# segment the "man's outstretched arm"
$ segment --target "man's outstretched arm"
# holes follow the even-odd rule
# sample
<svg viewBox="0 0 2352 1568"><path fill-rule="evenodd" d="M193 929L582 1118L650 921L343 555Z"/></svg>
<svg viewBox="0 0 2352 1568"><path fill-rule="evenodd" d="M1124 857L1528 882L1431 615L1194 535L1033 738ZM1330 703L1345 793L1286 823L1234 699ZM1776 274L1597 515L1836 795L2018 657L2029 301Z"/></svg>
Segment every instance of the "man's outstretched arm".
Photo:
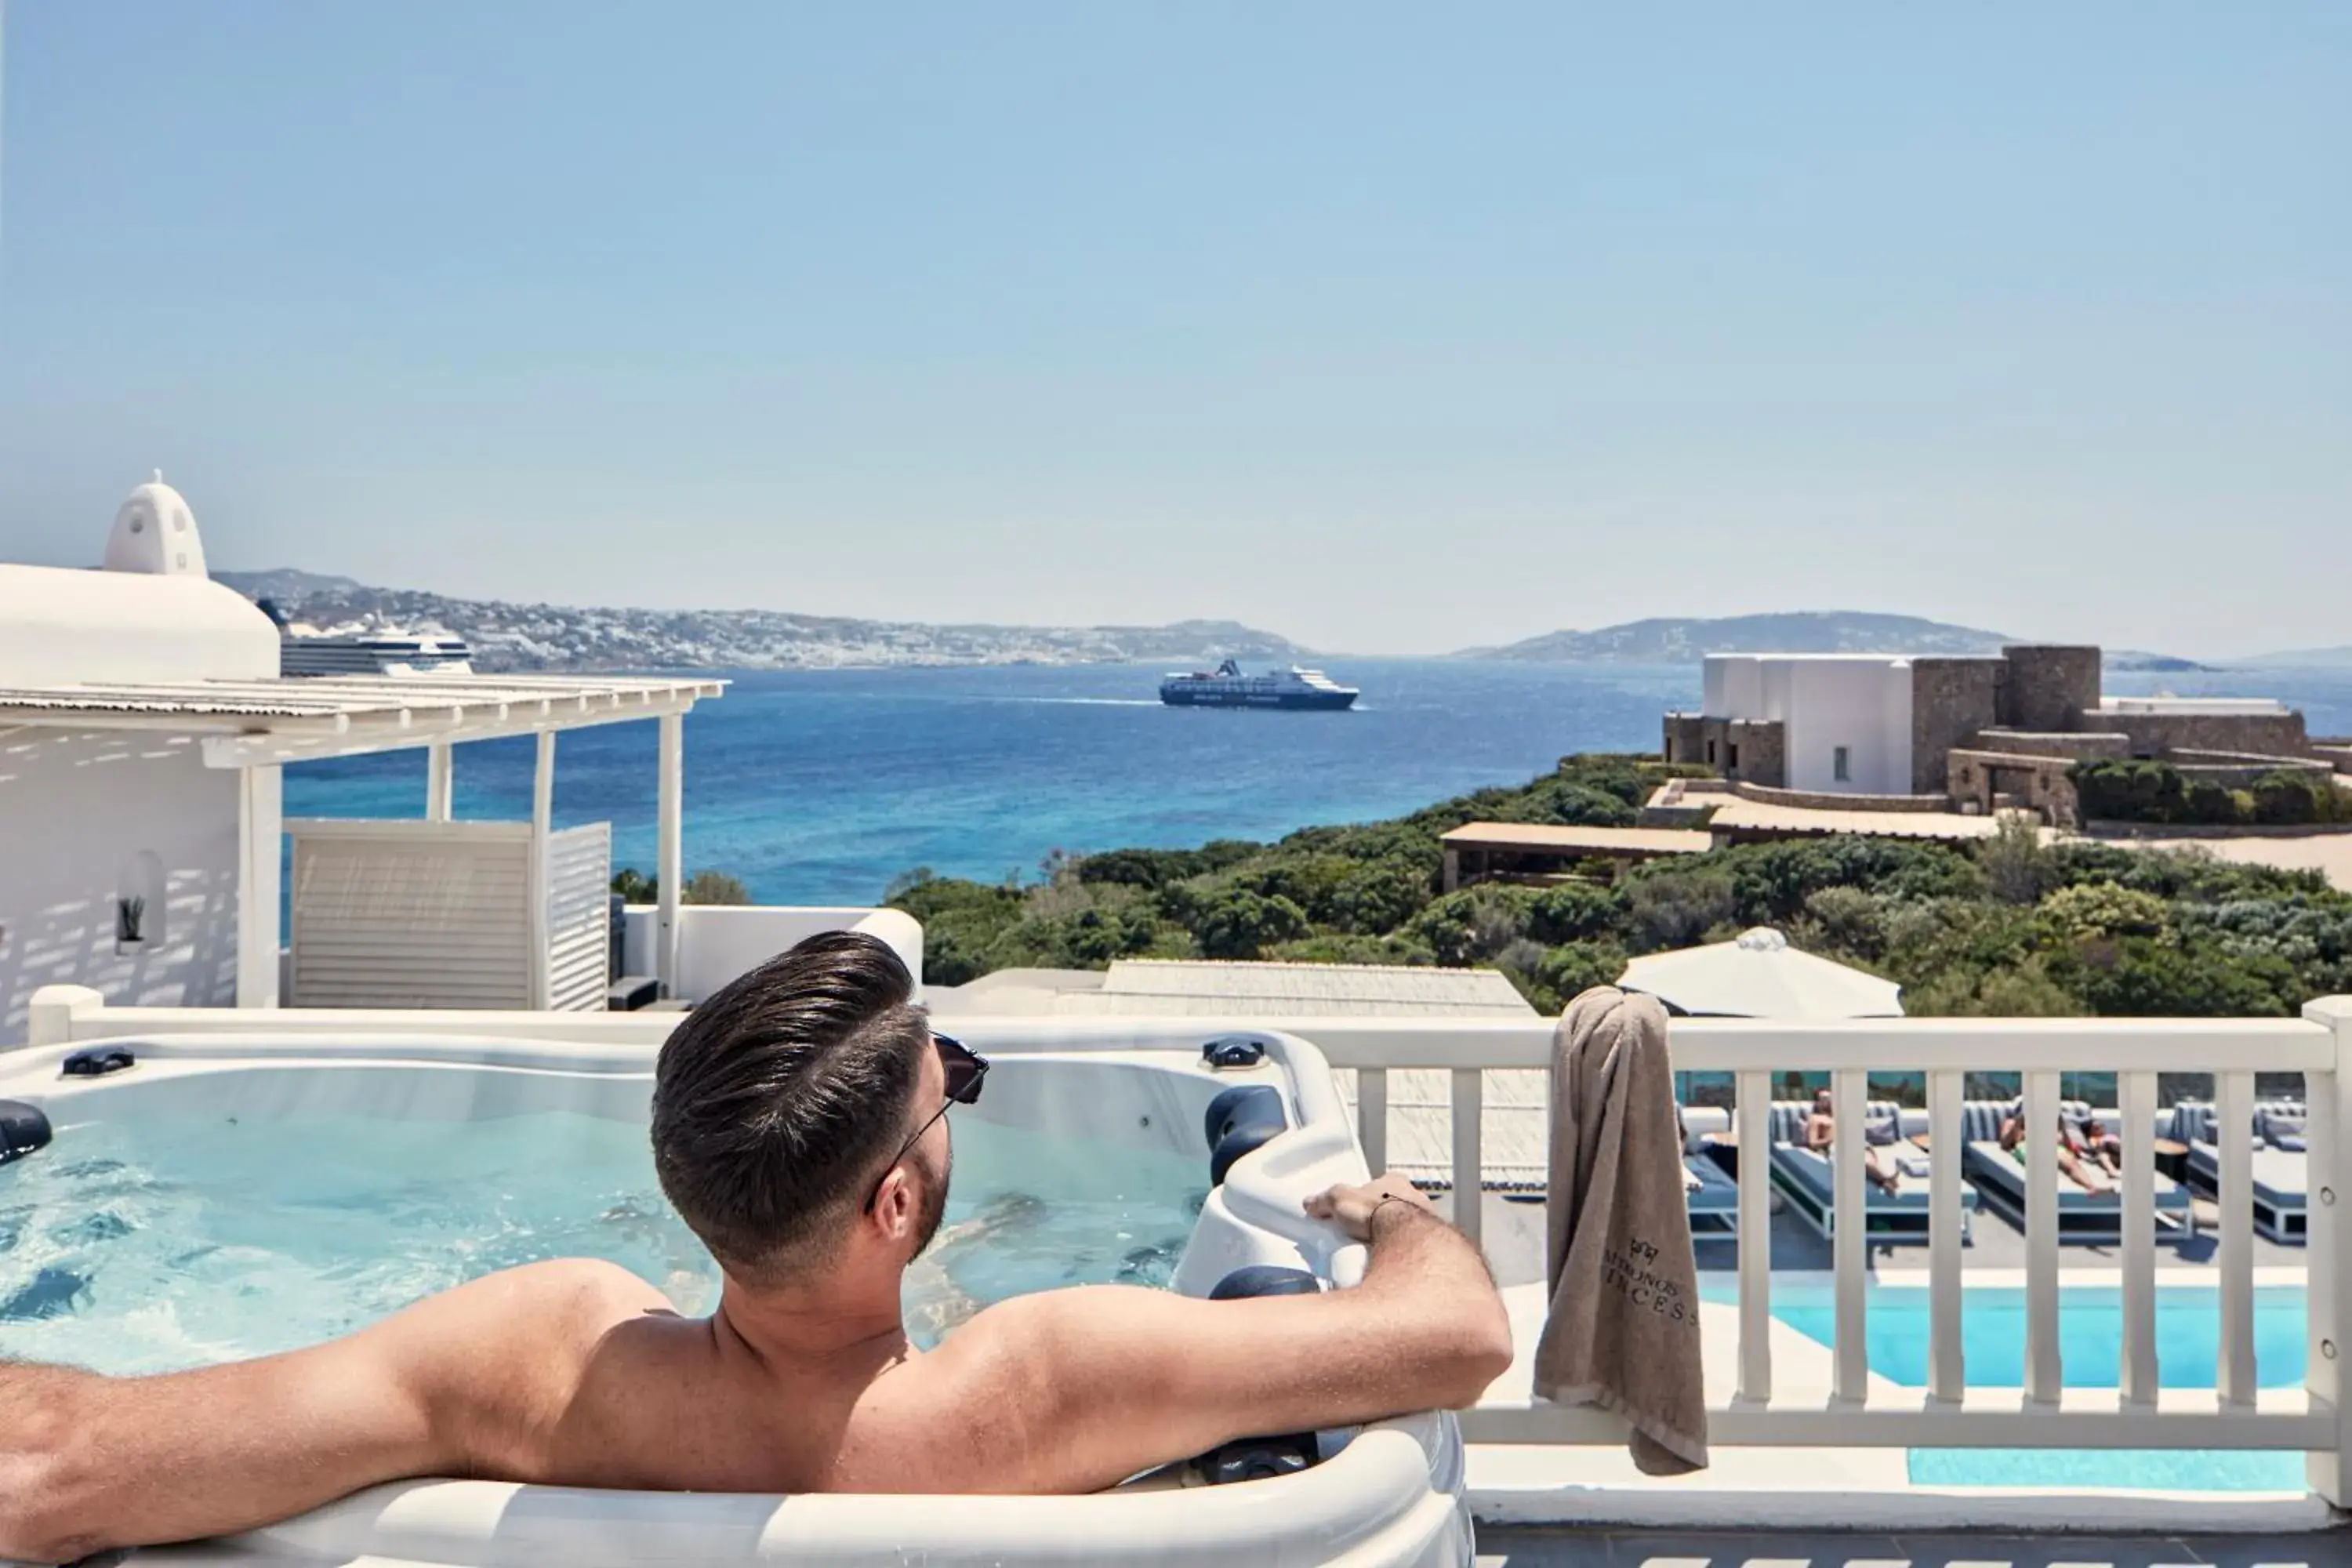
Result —
<svg viewBox="0 0 2352 1568"><path fill-rule="evenodd" d="M0 1363L0 1557L60 1563L106 1548L201 1538L275 1521L376 1482L410 1476L462 1473L483 1453L502 1454L522 1440L552 1368L516 1344L514 1324L536 1321L549 1342L559 1321L590 1321L609 1289L598 1276L563 1264L508 1271L427 1300L349 1337L299 1352L182 1373L120 1379L67 1368Z"/></svg>
<svg viewBox="0 0 2352 1568"><path fill-rule="evenodd" d="M1086 1491L1242 1436L1352 1426L1414 1411L1470 1405L1513 1358L1507 1316L1478 1251L1402 1178L1386 1177L1367 1186L1334 1188L1307 1205L1371 1247L1361 1284L1323 1294L1212 1302L1155 1290L1101 1286L1024 1298L992 1309L966 1329L970 1363L955 1372L988 1394L986 1464L961 1476L951 1453L940 1475L906 1474L908 1489Z"/></svg>

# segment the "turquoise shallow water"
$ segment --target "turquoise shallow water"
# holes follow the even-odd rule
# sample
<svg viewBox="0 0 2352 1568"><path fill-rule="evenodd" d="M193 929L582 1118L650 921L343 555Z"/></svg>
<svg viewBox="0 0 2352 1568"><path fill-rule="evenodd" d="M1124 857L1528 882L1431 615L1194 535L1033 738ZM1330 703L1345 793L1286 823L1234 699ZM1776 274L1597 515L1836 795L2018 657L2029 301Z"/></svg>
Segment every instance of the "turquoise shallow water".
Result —
<svg viewBox="0 0 2352 1568"><path fill-rule="evenodd" d="M360 1327L437 1289L515 1264L569 1255L608 1258L659 1286L683 1311L706 1311L715 1299L716 1268L657 1190L643 1127L563 1112L481 1121L432 1122L343 1116L253 1123L210 1118L134 1120L66 1128L47 1150L0 1170L0 1357L72 1363L114 1373L159 1371L295 1348ZM965 1117L954 1124L955 1174L944 1228L908 1278L909 1328L926 1343L979 1306L1026 1291L1085 1282L1165 1283L1189 1236L1206 1183L1196 1160L1043 1137Z"/></svg>
<svg viewBox="0 0 2352 1568"><path fill-rule="evenodd" d="M1910 1454L1910 1478L1917 1484L2237 1490L2302 1490L2305 1460L2300 1453L2136 1450L1915 1449ZM2212 1387L2219 1345L2218 1293L2209 1287L2166 1287L2156 1293L2159 1379L2166 1387ZM1971 1288L1963 1290L1962 1342L1970 1384L2015 1387L2023 1382L2026 1297L2021 1289ZM2060 1291L2060 1347L2065 1383L2070 1386L2116 1386L2122 1339L2119 1289L2068 1287ZM1874 1286L1867 1301L1866 1337L1871 1370L1897 1383L1922 1387L1928 1382L1929 1307L1926 1289ZM2300 1287L2273 1287L2255 1291L2254 1339L2258 1381L2263 1387L2295 1386L2304 1378L2306 1354L2305 1290ZM1834 1309L1830 1287L1774 1280L1774 1316L1826 1346L1833 1342Z"/></svg>

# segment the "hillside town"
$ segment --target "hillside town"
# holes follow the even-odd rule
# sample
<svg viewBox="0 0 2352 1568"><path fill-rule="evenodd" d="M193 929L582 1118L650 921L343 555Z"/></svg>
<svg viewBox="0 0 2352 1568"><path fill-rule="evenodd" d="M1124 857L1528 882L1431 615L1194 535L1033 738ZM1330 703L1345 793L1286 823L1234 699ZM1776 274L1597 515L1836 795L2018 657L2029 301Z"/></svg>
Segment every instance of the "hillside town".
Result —
<svg viewBox="0 0 2352 1568"><path fill-rule="evenodd" d="M672 610L572 606L457 598L425 591L371 587L347 579L291 571L218 574L219 579L254 600L267 599L297 636L451 636L471 647L473 668L484 673L643 669L766 669L1030 664L1071 665L1150 660L1286 659L1300 650L1278 636L1226 621L1193 620L1160 626L1037 626L922 624L755 610Z"/></svg>

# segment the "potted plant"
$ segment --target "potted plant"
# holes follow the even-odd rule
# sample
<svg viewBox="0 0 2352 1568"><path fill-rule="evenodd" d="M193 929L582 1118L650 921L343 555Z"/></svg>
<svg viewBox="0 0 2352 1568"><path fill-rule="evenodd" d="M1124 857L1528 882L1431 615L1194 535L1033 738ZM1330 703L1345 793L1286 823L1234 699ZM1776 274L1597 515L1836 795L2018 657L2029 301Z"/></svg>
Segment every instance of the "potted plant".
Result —
<svg viewBox="0 0 2352 1568"><path fill-rule="evenodd" d="M121 897L116 900L116 950L119 954L134 952L143 946L144 916L146 900L143 897Z"/></svg>

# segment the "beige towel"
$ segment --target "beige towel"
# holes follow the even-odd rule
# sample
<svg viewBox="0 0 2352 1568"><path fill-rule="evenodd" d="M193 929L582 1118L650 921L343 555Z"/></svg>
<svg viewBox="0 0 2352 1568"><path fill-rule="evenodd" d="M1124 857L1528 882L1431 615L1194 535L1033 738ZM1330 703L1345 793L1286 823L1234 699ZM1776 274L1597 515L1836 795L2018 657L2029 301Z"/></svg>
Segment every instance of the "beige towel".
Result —
<svg viewBox="0 0 2352 1568"><path fill-rule="evenodd" d="M1651 997L1598 986L1574 999L1557 1027L1551 1073L1548 1271L1551 1305L1535 1355L1534 1389L1538 1395L1562 1404L1600 1405L1632 1422L1631 1457L1644 1474L1675 1475L1706 1467L1706 1422L1698 1302L1664 1008Z"/></svg>

